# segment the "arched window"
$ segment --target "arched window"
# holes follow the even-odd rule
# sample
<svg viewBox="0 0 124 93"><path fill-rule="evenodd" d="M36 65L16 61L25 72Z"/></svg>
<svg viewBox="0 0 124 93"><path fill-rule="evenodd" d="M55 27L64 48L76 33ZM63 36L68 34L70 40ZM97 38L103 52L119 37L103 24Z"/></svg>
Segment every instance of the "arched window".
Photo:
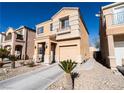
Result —
<svg viewBox="0 0 124 93"><path fill-rule="evenodd" d="M8 34L5 38L5 40L11 40L12 38L12 33L8 33Z"/></svg>

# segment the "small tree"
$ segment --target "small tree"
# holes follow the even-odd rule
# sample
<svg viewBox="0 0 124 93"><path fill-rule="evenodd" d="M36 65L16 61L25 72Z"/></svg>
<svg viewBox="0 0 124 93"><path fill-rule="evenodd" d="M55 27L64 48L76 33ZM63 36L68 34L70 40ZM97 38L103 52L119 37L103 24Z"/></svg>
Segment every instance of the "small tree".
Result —
<svg viewBox="0 0 124 93"><path fill-rule="evenodd" d="M10 52L5 49L1 48L0 49L0 57L2 60L3 63L3 59L8 57L8 56Z"/></svg>
<svg viewBox="0 0 124 93"><path fill-rule="evenodd" d="M8 59L9 58L12 62L11 63L11 68L15 68L15 62L17 59L18 58L14 55L9 55Z"/></svg>
<svg viewBox="0 0 124 93"><path fill-rule="evenodd" d="M76 67L77 63L71 60L63 60L65 61L61 61L59 65L66 73L65 76L66 74L66 88L69 89L73 89L72 85L72 81L71 74L74 68Z"/></svg>

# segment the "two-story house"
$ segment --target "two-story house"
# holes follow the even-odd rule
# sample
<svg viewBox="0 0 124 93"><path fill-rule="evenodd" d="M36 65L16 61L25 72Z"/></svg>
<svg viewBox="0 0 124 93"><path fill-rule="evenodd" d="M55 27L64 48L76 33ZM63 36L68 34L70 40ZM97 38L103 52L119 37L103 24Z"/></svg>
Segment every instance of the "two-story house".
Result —
<svg viewBox="0 0 124 93"><path fill-rule="evenodd" d="M83 60L85 60L89 58L89 40L88 36L89 34L86 27L81 15L80 16L80 12L79 8L75 7L63 7L63 8L50 18L50 20L41 23L36 25L36 35L35 44L34 57L35 61L39 62L40 61L44 62L44 63L48 64L61 61L64 60L71 59L74 61L79 62L83 62Z"/></svg>
<svg viewBox="0 0 124 93"><path fill-rule="evenodd" d="M3 33L1 31L0 36L0 48L2 48L3 37Z"/></svg>
<svg viewBox="0 0 124 93"><path fill-rule="evenodd" d="M112 68L113 69L117 67L115 66L122 66L122 62L124 58L124 3L114 3L106 6L104 6L101 8L100 25L100 47L102 55L103 58L105 63L107 66Z"/></svg>
<svg viewBox="0 0 124 93"><path fill-rule="evenodd" d="M10 51L11 54L17 56L19 60L20 59L24 59L33 58L34 50L33 52L34 48L34 46L35 32L36 34L35 30L32 29L25 26L23 26L19 27L20 28L14 30L13 28L9 27L5 33L3 35L2 47L5 48Z"/></svg>

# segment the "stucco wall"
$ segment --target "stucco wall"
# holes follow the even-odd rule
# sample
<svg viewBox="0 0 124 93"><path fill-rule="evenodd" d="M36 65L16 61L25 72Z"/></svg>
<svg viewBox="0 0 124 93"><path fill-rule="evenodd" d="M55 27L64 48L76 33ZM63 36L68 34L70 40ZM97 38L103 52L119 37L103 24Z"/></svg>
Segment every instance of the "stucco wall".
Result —
<svg viewBox="0 0 124 93"><path fill-rule="evenodd" d="M115 39L121 40L123 37L124 36L121 36L121 34L124 34L124 24L113 24L114 16L113 18L114 12L114 8L120 7L119 6L118 4L117 6L113 6L102 10L101 12L101 14L102 12L105 17L105 24L102 23L104 23L103 20L104 20L102 16L100 16L100 48L104 64L108 66L109 67L113 66L115 62L115 58L114 57L115 53L114 48L115 47L114 44ZM116 36L119 35L120 35L119 37Z"/></svg>
<svg viewBox="0 0 124 93"><path fill-rule="evenodd" d="M88 33L83 23L82 22L81 18L80 20L80 24L81 38L81 43L80 41L81 45L81 54L82 54L85 59L86 57L86 59L90 57L89 46L89 38Z"/></svg>
<svg viewBox="0 0 124 93"><path fill-rule="evenodd" d="M35 42L34 44L35 34L36 34L35 31L28 30L27 37L27 56L28 54L29 58L33 58L34 50L34 48L35 44L34 46Z"/></svg>

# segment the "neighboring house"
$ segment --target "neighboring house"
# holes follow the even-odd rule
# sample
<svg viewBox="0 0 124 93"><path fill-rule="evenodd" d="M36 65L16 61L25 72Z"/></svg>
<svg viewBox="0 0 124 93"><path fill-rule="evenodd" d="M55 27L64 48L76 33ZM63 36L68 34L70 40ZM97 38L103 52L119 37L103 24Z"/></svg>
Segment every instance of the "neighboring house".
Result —
<svg viewBox="0 0 124 93"><path fill-rule="evenodd" d="M89 48L90 54L90 58L93 58L94 57L94 53L99 51L100 50L95 47L91 46Z"/></svg>
<svg viewBox="0 0 124 93"><path fill-rule="evenodd" d="M104 59L106 65L112 68L113 69L117 67L115 66L122 66L122 61L124 58L124 3L115 3L102 7L101 11L100 22L100 47L103 59Z"/></svg>
<svg viewBox="0 0 124 93"><path fill-rule="evenodd" d="M2 48L3 37L3 33L0 33L0 48Z"/></svg>
<svg viewBox="0 0 124 93"><path fill-rule="evenodd" d="M75 7L64 7L59 11L55 14L55 15L51 17L51 19L45 22L41 23L37 25L36 26L36 31L35 48L34 57L35 61L39 62L40 61L45 63L48 64L61 61L63 60L72 59L73 61L80 62L80 63L84 61L82 60L88 59L90 55L89 52L89 40L88 36L89 34L84 23L80 14L80 12L79 8Z"/></svg>
<svg viewBox="0 0 124 93"><path fill-rule="evenodd" d="M16 55L19 59L24 59L33 58L34 48L35 31L35 30L29 28L25 26L21 26L21 27L15 30L12 28L10 26L3 36L3 38L2 47L7 49L8 50L9 50L12 55Z"/></svg>

